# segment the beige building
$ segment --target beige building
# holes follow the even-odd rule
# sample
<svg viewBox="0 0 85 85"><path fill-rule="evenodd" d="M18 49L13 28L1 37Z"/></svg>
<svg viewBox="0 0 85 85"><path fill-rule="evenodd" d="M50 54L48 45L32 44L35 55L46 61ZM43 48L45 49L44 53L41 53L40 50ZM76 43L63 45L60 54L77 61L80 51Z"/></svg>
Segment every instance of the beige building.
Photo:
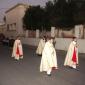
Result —
<svg viewBox="0 0 85 85"><path fill-rule="evenodd" d="M11 36L15 37L15 36L19 35L23 36L24 34L23 25L22 20L26 10L29 6L25 4L20 3L11 8L6 11L6 25L7 29L6 30L5 35L9 37Z"/></svg>
<svg viewBox="0 0 85 85"><path fill-rule="evenodd" d="M0 33L3 33L4 35L6 28L6 27L5 23L0 23Z"/></svg>

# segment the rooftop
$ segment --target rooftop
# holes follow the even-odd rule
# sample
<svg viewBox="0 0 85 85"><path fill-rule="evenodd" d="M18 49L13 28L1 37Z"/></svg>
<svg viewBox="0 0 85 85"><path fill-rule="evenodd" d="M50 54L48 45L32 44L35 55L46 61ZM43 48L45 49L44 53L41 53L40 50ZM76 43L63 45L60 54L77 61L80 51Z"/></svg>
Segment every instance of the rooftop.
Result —
<svg viewBox="0 0 85 85"><path fill-rule="evenodd" d="M27 8L30 6L27 4L19 3L17 4L6 11L5 13L7 13L15 8L19 6L23 6Z"/></svg>

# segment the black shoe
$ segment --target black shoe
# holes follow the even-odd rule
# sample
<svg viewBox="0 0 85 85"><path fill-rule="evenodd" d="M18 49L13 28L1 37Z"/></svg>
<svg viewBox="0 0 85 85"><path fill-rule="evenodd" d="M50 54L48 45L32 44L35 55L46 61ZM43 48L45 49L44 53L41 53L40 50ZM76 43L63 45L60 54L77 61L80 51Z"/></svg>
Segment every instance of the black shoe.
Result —
<svg viewBox="0 0 85 85"><path fill-rule="evenodd" d="M69 67L71 69L75 69L73 67Z"/></svg>
<svg viewBox="0 0 85 85"><path fill-rule="evenodd" d="M49 76L51 76L51 74L46 74Z"/></svg>

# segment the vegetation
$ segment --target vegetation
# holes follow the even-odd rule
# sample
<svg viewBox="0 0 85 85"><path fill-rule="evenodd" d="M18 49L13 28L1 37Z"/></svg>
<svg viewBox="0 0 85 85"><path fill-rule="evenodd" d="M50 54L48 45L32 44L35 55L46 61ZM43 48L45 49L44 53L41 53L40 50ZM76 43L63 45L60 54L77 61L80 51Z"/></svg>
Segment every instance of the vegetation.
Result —
<svg viewBox="0 0 85 85"><path fill-rule="evenodd" d="M76 24L80 24L85 22L85 3L80 3L82 4L77 3L74 1L68 2L67 4L66 0L55 0L53 1L49 1L47 2L45 7L43 8L39 6L29 6L31 7L27 9L25 14L23 18L23 23L26 29L33 30L39 29L40 30L50 30L51 26L59 27L65 30L67 30L71 29L71 27L72 27ZM68 27L69 29L67 29Z"/></svg>

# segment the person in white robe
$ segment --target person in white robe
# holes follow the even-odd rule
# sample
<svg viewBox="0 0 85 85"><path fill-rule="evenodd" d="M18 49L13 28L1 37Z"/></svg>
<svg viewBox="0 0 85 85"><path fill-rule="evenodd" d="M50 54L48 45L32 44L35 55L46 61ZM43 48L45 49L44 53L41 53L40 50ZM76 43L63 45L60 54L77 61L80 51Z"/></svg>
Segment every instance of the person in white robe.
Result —
<svg viewBox="0 0 85 85"><path fill-rule="evenodd" d="M13 57L17 60L24 58L23 57L23 53L22 44L19 36L18 36L15 41L13 46L12 57Z"/></svg>
<svg viewBox="0 0 85 85"><path fill-rule="evenodd" d="M68 50L67 53L64 64L64 66L68 66L72 68L76 69L76 67L78 64L78 49L76 37L75 39L74 37L72 42L71 42Z"/></svg>
<svg viewBox="0 0 85 85"><path fill-rule="evenodd" d="M42 52L45 45L46 39L46 37L44 35L43 38L40 39L36 52L36 54L41 55L42 55Z"/></svg>
<svg viewBox="0 0 85 85"><path fill-rule="evenodd" d="M47 72L47 75L51 75L52 69L53 68L57 69L58 68L57 64L57 60L56 51L53 45L53 39L48 39L43 50L42 55L40 66L40 72L44 72L43 71Z"/></svg>

